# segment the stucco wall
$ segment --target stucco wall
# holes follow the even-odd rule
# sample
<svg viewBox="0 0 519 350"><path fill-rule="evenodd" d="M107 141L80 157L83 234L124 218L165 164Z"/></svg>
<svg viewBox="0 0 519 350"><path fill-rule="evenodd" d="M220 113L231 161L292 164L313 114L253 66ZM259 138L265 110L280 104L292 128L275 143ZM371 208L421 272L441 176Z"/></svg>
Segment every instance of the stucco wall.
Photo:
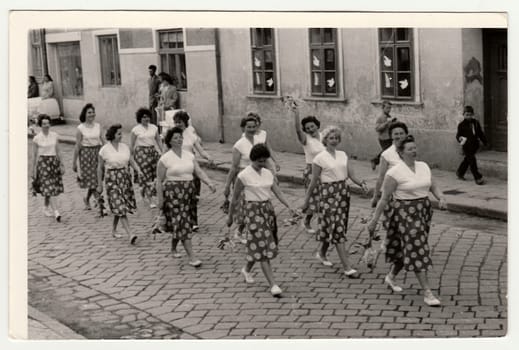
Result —
<svg viewBox="0 0 519 350"><path fill-rule="evenodd" d="M240 136L239 121L249 109L258 111L264 121L263 128L267 130L274 149L282 151L303 152L297 141L293 125L280 101L279 96L290 95L305 98L309 96L309 66L307 29L276 29L277 60L280 84L278 98L251 96L250 41L248 29L221 29L221 42L225 132L225 142L233 142ZM464 101L464 88L462 58L462 35L460 29L419 29L415 31L419 68L417 78L420 86L418 103L394 104L392 114L409 125L411 132L419 138L420 156L432 165L450 169L455 167L459 159L454 135ZM370 159L379 149L374 124L375 119L380 113L378 81L377 29L341 29L339 37L341 84L341 96L337 101L308 99L302 107L302 116L312 114L318 116L323 126L334 124L340 126L344 131L343 141L340 147L358 159Z"/></svg>
<svg viewBox="0 0 519 350"><path fill-rule="evenodd" d="M482 29L462 29L463 51L463 65L464 87L464 105L470 105L474 108L475 116L484 128L484 110L483 57L483 48Z"/></svg>

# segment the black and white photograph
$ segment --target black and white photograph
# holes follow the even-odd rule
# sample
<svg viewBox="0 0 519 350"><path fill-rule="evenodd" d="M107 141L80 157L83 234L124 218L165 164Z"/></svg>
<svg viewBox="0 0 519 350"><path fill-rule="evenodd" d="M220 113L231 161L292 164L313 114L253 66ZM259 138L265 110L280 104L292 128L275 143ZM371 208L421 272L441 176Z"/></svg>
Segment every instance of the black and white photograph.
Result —
<svg viewBox="0 0 519 350"><path fill-rule="evenodd" d="M10 179L10 190L19 189L16 207L11 206L10 234L25 236L20 243L9 246L11 254L23 251L22 295L9 295L11 301L26 308L22 329L13 338L35 340L169 340L174 347L181 340L408 340L415 339L501 340L509 335L508 137L508 18L506 12L480 13L277 13L273 20L263 13L212 13L93 11L14 11L9 28L17 31L16 63L11 57L9 65L18 72L13 87L25 95L10 102L17 105L17 151L10 150L23 174Z"/></svg>

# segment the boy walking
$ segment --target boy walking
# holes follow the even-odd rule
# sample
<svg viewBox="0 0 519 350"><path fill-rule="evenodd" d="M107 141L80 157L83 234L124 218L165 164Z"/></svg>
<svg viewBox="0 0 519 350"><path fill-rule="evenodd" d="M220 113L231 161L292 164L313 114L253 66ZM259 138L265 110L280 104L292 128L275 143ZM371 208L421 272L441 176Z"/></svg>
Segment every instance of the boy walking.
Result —
<svg viewBox="0 0 519 350"><path fill-rule="evenodd" d="M458 179L465 180L464 176L469 166L475 180L476 184L480 185L484 184L483 176L478 172L477 161L475 155L479 147L479 140L485 145L487 145L487 139L478 120L474 118L474 109L470 106L465 106L463 115L465 119L459 123L456 136L457 141L462 145L464 156L464 158L459 167L456 173Z"/></svg>

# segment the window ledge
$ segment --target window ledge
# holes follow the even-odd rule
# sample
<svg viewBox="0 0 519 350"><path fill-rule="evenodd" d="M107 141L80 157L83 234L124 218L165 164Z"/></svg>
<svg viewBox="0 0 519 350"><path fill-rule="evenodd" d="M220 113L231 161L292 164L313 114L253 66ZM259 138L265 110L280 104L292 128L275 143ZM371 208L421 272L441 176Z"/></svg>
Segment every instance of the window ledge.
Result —
<svg viewBox="0 0 519 350"><path fill-rule="evenodd" d="M314 96L308 96L301 98L305 101L325 102L332 102L347 103L348 100L346 98L342 97L338 97L324 96L320 97Z"/></svg>
<svg viewBox="0 0 519 350"><path fill-rule="evenodd" d="M380 105L385 101L387 101L391 102L392 105L397 106L399 105L404 106L410 106L423 107L424 103L420 101L415 101L395 100L384 100L379 99L371 101L371 104L376 105Z"/></svg>
<svg viewBox="0 0 519 350"><path fill-rule="evenodd" d="M273 95L268 94L270 95L264 94L266 95L260 94L250 94L246 95L247 98L256 99L254 98L262 99L260 98L269 99L280 99L281 97L281 96L277 94Z"/></svg>

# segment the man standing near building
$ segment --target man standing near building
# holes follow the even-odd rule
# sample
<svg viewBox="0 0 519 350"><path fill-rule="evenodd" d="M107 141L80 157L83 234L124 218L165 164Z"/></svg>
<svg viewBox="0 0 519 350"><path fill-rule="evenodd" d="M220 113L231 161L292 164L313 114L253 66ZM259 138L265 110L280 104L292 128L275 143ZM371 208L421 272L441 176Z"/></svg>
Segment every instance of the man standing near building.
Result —
<svg viewBox="0 0 519 350"><path fill-rule="evenodd" d="M157 115L155 109L158 104L160 93L159 94L160 80L156 73L157 67L154 65L150 65L148 68L149 74L150 76L148 80L149 94L149 108L152 113L151 123L157 125Z"/></svg>
<svg viewBox="0 0 519 350"><path fill-rule="evenodd" d="M389 128L391 124L398 120L390 115L391 107L391 102L387 101L383 101L382 106L382 115L377 118L376 123L375 129L378 134L378 140L382 150L376 157L371 160L372 170L375 170L380 161L380 157L381 153L392 145L392 140L389 134Z"/></svg>

